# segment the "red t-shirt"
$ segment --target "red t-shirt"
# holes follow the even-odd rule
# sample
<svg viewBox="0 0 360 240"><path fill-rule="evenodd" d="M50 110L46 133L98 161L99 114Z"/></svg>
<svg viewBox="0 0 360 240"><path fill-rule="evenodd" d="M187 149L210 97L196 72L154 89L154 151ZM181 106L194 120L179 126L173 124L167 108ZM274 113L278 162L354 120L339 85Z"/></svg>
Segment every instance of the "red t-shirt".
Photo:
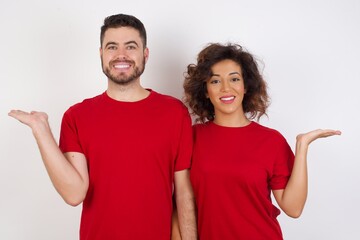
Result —
<svg viewBox="0 0 360 240"><path fill-rule="evenodd" d="M210 122L193 126L194 140L191 174L191 179L197 205L198 217L198 226L200 239L205 240L220 239L233 240L246 239L244 240L282 239L281 229L276 218L281 212L272 204L270 194L271 189L284 189L292 170L294 155L284 137L276 131L262 126L254 122L244 127L223 127Z"/></svg>
<svg viewBox="0 0 360 240"><path fill-rule="evenodd" d="M169 96L162 95L151 90L150 94L146 99L136 102L121 102L110 98L106 93L84 101L69 108L64 115L61 130L60 147L63 152L79 152L84 154L87 160L89 172L89 187L83 206L80 230L80 239L129 239L134 240L139 239L169 240L171 229L172 200L174 171L186 169L190 167L192 147L192 137L191 120L186 107L178 100Z"/></svg>

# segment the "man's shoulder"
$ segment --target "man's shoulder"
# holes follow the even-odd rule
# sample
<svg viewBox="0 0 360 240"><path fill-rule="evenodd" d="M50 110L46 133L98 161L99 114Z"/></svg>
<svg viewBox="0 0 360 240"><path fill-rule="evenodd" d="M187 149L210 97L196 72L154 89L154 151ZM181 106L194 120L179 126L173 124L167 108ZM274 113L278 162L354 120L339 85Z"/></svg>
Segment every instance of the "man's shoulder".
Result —
<svg viewBox="0 0 360 240"><path fill-rule="evenodd" d="M151 90L153 95L154 95L154 100L160 103L162 103L167 106L172 105L176 107L177 106L182 108L186 107L185 106L181 100L175 97L165 94L161 93Z"/></svg>
<svg viewBox="0 0 360 240"><path fill-rule="evenodd" d="M87 98L80 102L76 103L68 108L67 113L72 113L80 111L80 112L85 111L90 111L97 105L101 104L101 99L103 95L104 94L102 94L89 98Z"/></svg>

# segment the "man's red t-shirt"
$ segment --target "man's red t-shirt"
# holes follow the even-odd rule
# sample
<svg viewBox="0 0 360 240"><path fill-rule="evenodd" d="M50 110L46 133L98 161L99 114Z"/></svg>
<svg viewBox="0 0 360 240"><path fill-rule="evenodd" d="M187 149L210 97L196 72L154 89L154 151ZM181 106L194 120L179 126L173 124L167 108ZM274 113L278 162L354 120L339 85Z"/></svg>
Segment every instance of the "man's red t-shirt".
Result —
<svg viewBox="0 0 360 240"><path fill-rule="evenodd" d="M89 188L83 204L80 231L80 240L95 239L139 239L169 240L171 228L172 200L174 172L190 168L192 145L192 137L191 120L186 107L177 99L151 91L147 98L137 102L122 102L112 99L105 93L77 104L68 109L64 115L61 130L60 147L63 152L79 152L84 154L87 160L89 175Z"/></svg>

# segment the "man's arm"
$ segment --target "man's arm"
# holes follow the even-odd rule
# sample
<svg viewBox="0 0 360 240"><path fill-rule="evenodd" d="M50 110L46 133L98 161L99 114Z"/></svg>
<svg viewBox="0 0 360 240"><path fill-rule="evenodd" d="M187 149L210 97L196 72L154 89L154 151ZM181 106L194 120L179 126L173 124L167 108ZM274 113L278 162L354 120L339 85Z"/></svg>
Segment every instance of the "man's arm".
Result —
<svg viewBox="0 0 360 240"><path fill-rule="evenodd" d="M87 164L85 156L83 154L75 152L70 152L63 154L59 148L54 138L49 125L47 114L42 112L34 112L29 113L18 110L12 110L8 115L18 120L31 128L37 143L45 166L51 180L55 188L64 200L64 201L70 205L75 206L81 203L84 199L86 195L89 183Z"/></svg>
<svg viewBox="0 0 360 240"><path fill-rule="evenodd" d="M176 205L177 204L173 203L174 204L172 216L172 227L171 236L171 240L179 240L183 239L181 237L179 226L178 215Z"/></svg>
<svg viewBox="0 0 360 240"><path fill-rule="evenodd" d="M189 174L189 170L183 170L175 172L175 196L177 208L178 216L178 221L179 223L181 236L183 240L197 240L197 232L195 210L195 201L190 180Z"/></svg>

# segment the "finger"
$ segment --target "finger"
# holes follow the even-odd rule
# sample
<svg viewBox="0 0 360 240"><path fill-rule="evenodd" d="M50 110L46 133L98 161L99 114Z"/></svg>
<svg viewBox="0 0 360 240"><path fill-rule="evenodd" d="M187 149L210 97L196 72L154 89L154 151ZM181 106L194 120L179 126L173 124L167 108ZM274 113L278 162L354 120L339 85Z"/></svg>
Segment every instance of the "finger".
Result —
<svg viewBox="0 0 360 240"><path fill-rule="evenodd" d="M337 130L330 129L326 129L322 131L327 134L337 135L341 135L341 131Z"/></svg>
<svg viewBox="0 0 360 240"><path fill-rule="evenodd" d="M25 114L29 113L21 110L12 110L8 113L11 114L9 113L16 114L22 114L27 113Z"/></svg>
<svg viewBox="0 0 360 240"><path fill-rule="evenodd" d="M321 138L325 138L336 135L341 135L341 133L339 130L325 129L317 129L304 134L302 134L298 135L297 139L301 141L301 139L308 143L309 144L317 139Z"/></svg>
<svg viewBox="0 0 360 240"><path fill-rule="evenodd" d="M334 135L340 135L343 133L341 131L337 130L328 130L329 132L330 133Z"/></svg>
<svg viewBox="0 0 360 240"><path fill-rule="evenodd" d="M11 117L12 117L21 122L26 124L25 122L27 118L29 115L29 113L21 110L14 110L10 111L8 115Z"/></svg>
<svg viewBox="0 0 360 240"><path fill-rule="evenodd" d="M15 118L20 114L25 113L23 111L19 110L12 110L7 114L10 116Z"/></svg>
<svg viewBox="0 0 360 240"><path fill-rule="evenodd" d="M337 130L325 129L324 131L323 129L319 135L319 137L325 138L328 137L336 135L341 135L341 131Z"/></svg>

